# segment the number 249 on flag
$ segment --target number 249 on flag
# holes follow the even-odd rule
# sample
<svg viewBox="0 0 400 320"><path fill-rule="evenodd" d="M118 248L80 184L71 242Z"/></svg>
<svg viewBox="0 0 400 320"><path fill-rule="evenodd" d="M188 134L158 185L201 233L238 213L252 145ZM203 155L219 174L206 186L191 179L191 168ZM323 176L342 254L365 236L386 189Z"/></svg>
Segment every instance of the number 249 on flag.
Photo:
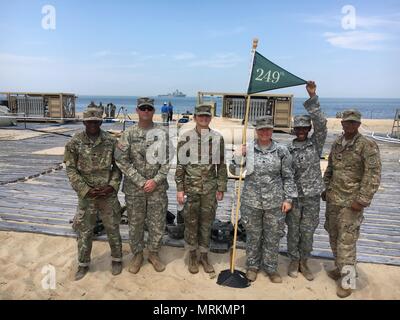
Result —
<svg viewBox="0 0 400 320"><path fill-rule="evenodd" d="M283 72L268 70L266 73L264 69L260 68L259 68L256 70L257 76L255 79L257 81L261 81L274 83L278 83L280 79L280 77L284 75Z"/></svg>

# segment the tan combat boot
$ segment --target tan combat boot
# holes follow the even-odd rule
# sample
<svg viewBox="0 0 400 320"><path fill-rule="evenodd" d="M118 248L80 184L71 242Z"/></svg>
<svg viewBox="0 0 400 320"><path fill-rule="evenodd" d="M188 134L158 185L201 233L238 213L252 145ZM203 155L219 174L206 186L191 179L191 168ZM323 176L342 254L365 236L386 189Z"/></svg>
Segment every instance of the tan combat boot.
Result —
<svg viewBox="0 0 400 320"><path fill-rule="evenodd" d="M340 279L341 278L341 274L338 268L335 268L335 269L328 271L327 272L328 276L332 279L336 281Z"/></svg>
<svg viewBox="0 0 400 320"><path fill-rule="evenodd" d="M78 269L75 275L75 281L77 281L83 278L87 273L89 269L89 267L87 266L78 266Z"/></svg>
<svg viewBox="0 0 400 320"><path fill-rule="evenodd" d="M136 253L132 260L130 265L128 271L134 274L138 273L142 265L143 261L143 252Z"/></svg>
<svg viewBox="0 0 400 320"><path fill-rule="evenodd" d="M199 272L198 260L197 259L197 254L196 250L194 250L189 252L189 259L188 268L190 273L195 274Z"/></svg>
<svg viewBox="0 0 400 320"><path fill-rule="evenodd" d="M155 271L159 272L163 272L165 269L165 264L162 263L158 254L158 252L149 252L148 260L153 266L155 270Z"/></svg>
<svg viewBox="0 0 400 320"><path fill-rule="evenodd" d="M246 277L249 281L254 282L256 280L258 272L258 270L254 268L249 268L246 273Z"/></svg>
<svg viewBox="0 0 400 320"><path fill-rule="evenodd" d="M339 282L337 286L337 291L336 293L339 298L345 298L351 295L352 293L352 289L348 288L350 289L344 289Z"/></svg>
<svg viewBox="0 0 400 320"><path fill-rule="evenodd" d="M280 275L277 271L273 272L267 272L267 274L270 279L272 283L282 283L282 279Z"/></svg>
<svg viewBox="0 0 400 320"><path fill-rule="evenodd" d="M299 266L299 260L291 260L291 261L288 268L288 275L293 278L297 278L298 274Z"/></svg>
<svg viewBox="0 0 400 320"><path fill-rule="evenodd" d="M122 271L122 262L120 261L112 261L112 275L117 275L121 273Z"/></svg>
<svg viewBox="0 0 400 320"><path fill-rule="evenodd" d="M314 280L314 277L307 264L307 259L304 259L300 261L299 271L300 269L300 271L307 280L310 281Z"/></svg>
<svg viewBox="0 0 400 320"><path fill-rule="evenodd" d="M200 262L202 265L206 273L210 273L214 272L214 268L213 267L208 261L208 257L207 253L201 253L200 256Z"/></svg>

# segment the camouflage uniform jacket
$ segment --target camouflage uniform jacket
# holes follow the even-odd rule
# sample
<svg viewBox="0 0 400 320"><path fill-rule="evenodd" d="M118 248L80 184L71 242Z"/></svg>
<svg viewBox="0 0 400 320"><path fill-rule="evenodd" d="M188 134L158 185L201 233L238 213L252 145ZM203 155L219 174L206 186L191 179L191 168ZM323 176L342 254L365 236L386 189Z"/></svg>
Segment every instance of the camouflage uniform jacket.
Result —
<svg viewBox="0 0 400 320"><path fill-rule="evenodd" d="M314 131L311 137L306 140L301 146L297 146L294 139L287 147L293 158L294 177L297 187L299 197L312 196L319 195L324 189L320 165L320 158L327 134L327 121L320 108L318 100L318 96L315 96L307 100L304 104L305 107L311 117Z"/></svg>
<svg viewBox="0 0 400 320"><path fill-rule="evenodd" d="M327 201L334 205L346 207L351 206L351 203L355 200L364 206L369 206L374 194L379 189L381 174L381 163L379 151L377 144L358 133L355 137L344 146L342 147L343 135L336 139L332 146L328 162L328 166L325 172L324 177Z"/></svg>
<svg viewBox="0 0 400 320"><path fill-rule="evenodd" d="M91 188L98 187L112 186L116 192L118 192L121 180L121 172L115 164L114 152L117 140L105 131L101 130L98 139L94 142L88 137L85 131L75 134L71 140L66 144L64 156L64 161L66 165L66 172L73 188L77 193L80 198L84 198Z"/></svg>
<svg viewBox="0 0 400 320"><path fill-rule="evenodd" d="M278 143L273 140L271 144L266 150L262 150L256 142L248 145L246 157L246 175L243 189L241 199L242 204L253 208L266 210L280 207L285 200L290 202L298 196L296 186L293 177L292 158L286 146Z"/></svg>
<svg viewBox="0 0 400 320"><path fill-rule="evenodd" d="M143 188L146 181L152 179L156 182L157 186L154 192L165 192L168 188L167 176L170 168L169 159L169 138L168 133L164 126L154 123L152 129L144 129L137 125L133 125L124 132L120 138L117 145L115 154L116 162L118 166L124 174L124 178L123 193L131 195L145 195Z"/></svg>
<svg viewBox="0 0 400 320"><path fill-rule="evenodd" d="M213 191L218 191L225 192L227 189L227 172L225 160L225 147L223 137L217 132L210 129L207 135L202 137L195 128L185 133L180 139L178 143L177 153L178 157L175 179L178 192L182 191L205 195ZM202 163L201 150L206 148L208 158L203 157L203 162L207 161L207 163ZM185 164L182 158L190 158ZM190 154L191 150L193 153L197 152L197 154ZM181 151L186 149L186 153Z"/></svg>

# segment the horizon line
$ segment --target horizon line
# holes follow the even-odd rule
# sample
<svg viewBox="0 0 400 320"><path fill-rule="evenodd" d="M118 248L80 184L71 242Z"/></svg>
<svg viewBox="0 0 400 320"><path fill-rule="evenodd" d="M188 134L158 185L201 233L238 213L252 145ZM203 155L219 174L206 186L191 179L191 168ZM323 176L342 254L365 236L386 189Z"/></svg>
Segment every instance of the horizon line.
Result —
<svg viewBox="0 0 400 320"><path fill-rule="evenodd" d="M396 100L400 100L400 97L388 97L390 98L384 97L346 97L320 96L318 95L319 98L326 99L384 99L388 100L391 99ZM125 94L120 95L110 94L111 95L103 94L88 94L84 93L86 94L74 94L77 96L87 96L108 97L157 97L159 96L157 95L123 95ZM186 97L170 97L173 98L179 99L182 98L197 98L197 96L186 95ZM309 97L294 96L294 98L303 99L309 99ZM228 95L231 93L227 93ZM287 95L291 95L293 94L289 94Z"/></svg>

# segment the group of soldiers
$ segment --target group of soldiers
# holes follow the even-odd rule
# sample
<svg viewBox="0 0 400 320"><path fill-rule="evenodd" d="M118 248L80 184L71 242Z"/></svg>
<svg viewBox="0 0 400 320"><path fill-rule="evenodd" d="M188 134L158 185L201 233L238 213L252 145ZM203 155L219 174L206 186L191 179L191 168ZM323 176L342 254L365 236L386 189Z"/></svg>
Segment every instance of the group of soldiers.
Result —
<svg viewBox="0 0 400 320"><path fill-rule="evenodd" d="M313 235L319 223L320 198L327 202L325 228L329 234L330 243L335 261L335 269L328 272L329 276L338 281L337 294L341 298L351 294L352 290L342 284L347 266L356 266L356 245L363 216L363 209L369 205L380 184L381 163L378 146L358 132L361 122L361 114L355 110L343 111L342 125L344 133L333 143L324 177L321 176L320 159L327 134L327 121L320 108L315 83L311 81L305 86L310 97L304 104L308 114L294 117L294 131L296 138L287 146L271 140L273 125L272 118L258 119L256 123L257 138L252 153L262 155L252 158L242 149L248 163L253 160L254 174L247 173L241 207L241 214L247 222L246 232L252 235L247 238L247 276L250 281L255 281L258 269L263 267L274 283L282 282L277 271L277 258L285 220L288 227L288 254L291 261L288 268L288 276L297 277L299 270L307 280L313 280L314 276L307 265L313 246ZM83 279L89 269L93 232L98 212L103 222L111 249L113 276L122 272L122 246L119 228L121 210L117 195L123 175L123 184L129 227L129 242L133 257L127 270L132 273L138 273L144 261L144 230L148 231L147 244L147 258L157 272L165 271L165 265L159 255L166 223L168 176L172 157L174 153L167 127L153 122L155 100L148 98L138 98L136 110L139 118L138 123L125 130L118 141L112 136L101 129L103 111L94 105L89 105L83 116L85 130L75 135L66 145L64 160L69 180L78 197L78 210L72 225L78 236L78 267L75 280ZM227 189L227 170L223 136L209 127L212 117L210 105L202 104L196 106L194 116L195 128L180 136L176 152L177 162L175 177L178 204L184 205L185 245L188 251L188 270L192 273L198 273L200 264L208 274L215 271L208 258L212 222L215 218L217 202L222 200ZM272 222L275 231L261 230L263 224ZM277 172L280 177L279 183L269 177L272 172ZM257 251L262 250L261 267ZM279 163L269 162L276 155ZM280 188L282 193L273 193ZM313 134L308 136L313 126ZM265 145L260 142L266 138Z"/></svg>

